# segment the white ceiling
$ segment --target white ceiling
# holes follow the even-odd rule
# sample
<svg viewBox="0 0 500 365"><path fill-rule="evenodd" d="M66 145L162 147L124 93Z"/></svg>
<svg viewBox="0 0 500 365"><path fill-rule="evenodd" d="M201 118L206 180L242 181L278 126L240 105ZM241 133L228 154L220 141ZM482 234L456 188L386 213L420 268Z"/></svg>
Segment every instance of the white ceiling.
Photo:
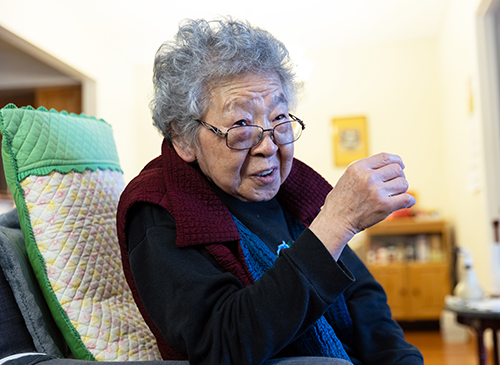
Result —
<svg viewBox="0 0 500 365"><path fill-rule="evenodd" d="M262 0L254 0L246 2L230 0L183 0L174 2L162 0L90 0L75 2L64 0L43 0L44 6L60 16L71 19L72 23L83 32L88 40L102 44L120 53L130 61L137 64L151 64L156 50L163 41L172 39L181 20L187 18L211 18L229 14L236 18L247 19L253 24L268 30L290 48L298 48L305 52L321 48L330 48L410 41L436 38L449 0ZM22 54L0 43L0 89L13 82L26 70L30 70L29 79L45 82L47 77L52 78L56 84L64 81L50 69L34 64L32 60L21 60Z"/></svg>

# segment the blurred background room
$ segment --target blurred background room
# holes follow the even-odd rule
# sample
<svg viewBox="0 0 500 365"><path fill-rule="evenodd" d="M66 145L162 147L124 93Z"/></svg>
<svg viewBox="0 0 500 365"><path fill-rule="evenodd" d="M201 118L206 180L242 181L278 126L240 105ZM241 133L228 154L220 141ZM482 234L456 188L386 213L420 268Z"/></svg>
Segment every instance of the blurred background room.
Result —
<svg viewBox="0 0 500 365"><path fill-rule="evenodd" d="M257 0L247 3L224 0L178 2L154 0L0 0L0 108L8 104L40 106L95 116L112 124L122 167L127 181L135 176L145 164L160 153L161 138L152 125L148 105L152 89L152 65L155 53L162 42L171 39L182 19L228 15L244 19L271 32L289 48L304 86L295 114L306 122L307 127L296 147L295 156L313 167L334 185L352 159L381 152L400 154L406 166L405 172L417 201L416 207L391 216L389 220L360 235L351 243L387 290L394 315L407 329L408 340L421 347L428 364L470 364L476 361L475 333L459 338L444 334L444 297L451 294L460 277L463 261L456 248L461 247L470 252L478 280L486 296L500 295L500 280L495 279L496 265L500 267L500 257L495 257L495 221L500 219L500 0L347 0L271 1ZM0 178L0 210L9 209L9 197L4 179Z"/></svg>

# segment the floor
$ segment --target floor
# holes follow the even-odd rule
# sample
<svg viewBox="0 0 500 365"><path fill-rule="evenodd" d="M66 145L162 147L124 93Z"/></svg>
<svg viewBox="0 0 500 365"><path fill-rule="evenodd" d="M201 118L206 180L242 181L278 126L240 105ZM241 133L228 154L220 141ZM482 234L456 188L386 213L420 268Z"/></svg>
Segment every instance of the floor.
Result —
<svg viewBox="0 0 500 365"><path fill-rule="evenodd" d="M423 355L425 365L475 365L479 363L475 338L471 336L468 342L459 344L453 343L444 343L441 334L439 330L425 331L410 331L406 330L405 333L406 340L419 348ZM491 350L488 354L488 365L493 365Z"/></svg>

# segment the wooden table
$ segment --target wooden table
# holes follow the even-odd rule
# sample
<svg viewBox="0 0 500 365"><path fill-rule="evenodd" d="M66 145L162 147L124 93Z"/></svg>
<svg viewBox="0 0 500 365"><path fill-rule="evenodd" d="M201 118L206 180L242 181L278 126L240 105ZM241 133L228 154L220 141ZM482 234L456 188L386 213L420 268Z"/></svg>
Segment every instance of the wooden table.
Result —
<svg viewBox="0 0 500 365"><path fill-rule="evenodd" d="M477 341L479 361L479 365L487 365L487 354L484 343L484 331L489 328L491 328L493 332L494 354L494 365L500 365L498 342L497 331L500 330L500 312L496 312L469 308L452 304L446 304L445 308L450 311L456 313L458 322L469 326L473 328L477 335Z"/></svg>

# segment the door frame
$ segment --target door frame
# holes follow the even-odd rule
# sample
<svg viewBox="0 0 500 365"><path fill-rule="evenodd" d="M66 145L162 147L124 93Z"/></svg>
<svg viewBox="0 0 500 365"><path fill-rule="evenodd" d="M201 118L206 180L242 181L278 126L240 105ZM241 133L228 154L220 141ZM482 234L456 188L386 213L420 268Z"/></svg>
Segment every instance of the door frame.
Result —
<svg viewBox="0 0 500 365"><path fill-rule="evenodd" d="M476 13L476 26L478 85L484 144L486 204L488 216L491 220L500 219L500 98L500 75L499 71L500 63L500 34L495 35L496 22L500 22L500 13L495 20L495 13L500 12L500 0L481 0ZM493 229L489 233L493 240Z"/></svg>
<svg viewBox="0 0 500 365"><path fill-rule="evenodd" d="M46 52L6 29L0 26L0 39L26 53L39 61L80 82L82 89L82 112L87 115L96 115L96 85L95 81Z"/></svg>

